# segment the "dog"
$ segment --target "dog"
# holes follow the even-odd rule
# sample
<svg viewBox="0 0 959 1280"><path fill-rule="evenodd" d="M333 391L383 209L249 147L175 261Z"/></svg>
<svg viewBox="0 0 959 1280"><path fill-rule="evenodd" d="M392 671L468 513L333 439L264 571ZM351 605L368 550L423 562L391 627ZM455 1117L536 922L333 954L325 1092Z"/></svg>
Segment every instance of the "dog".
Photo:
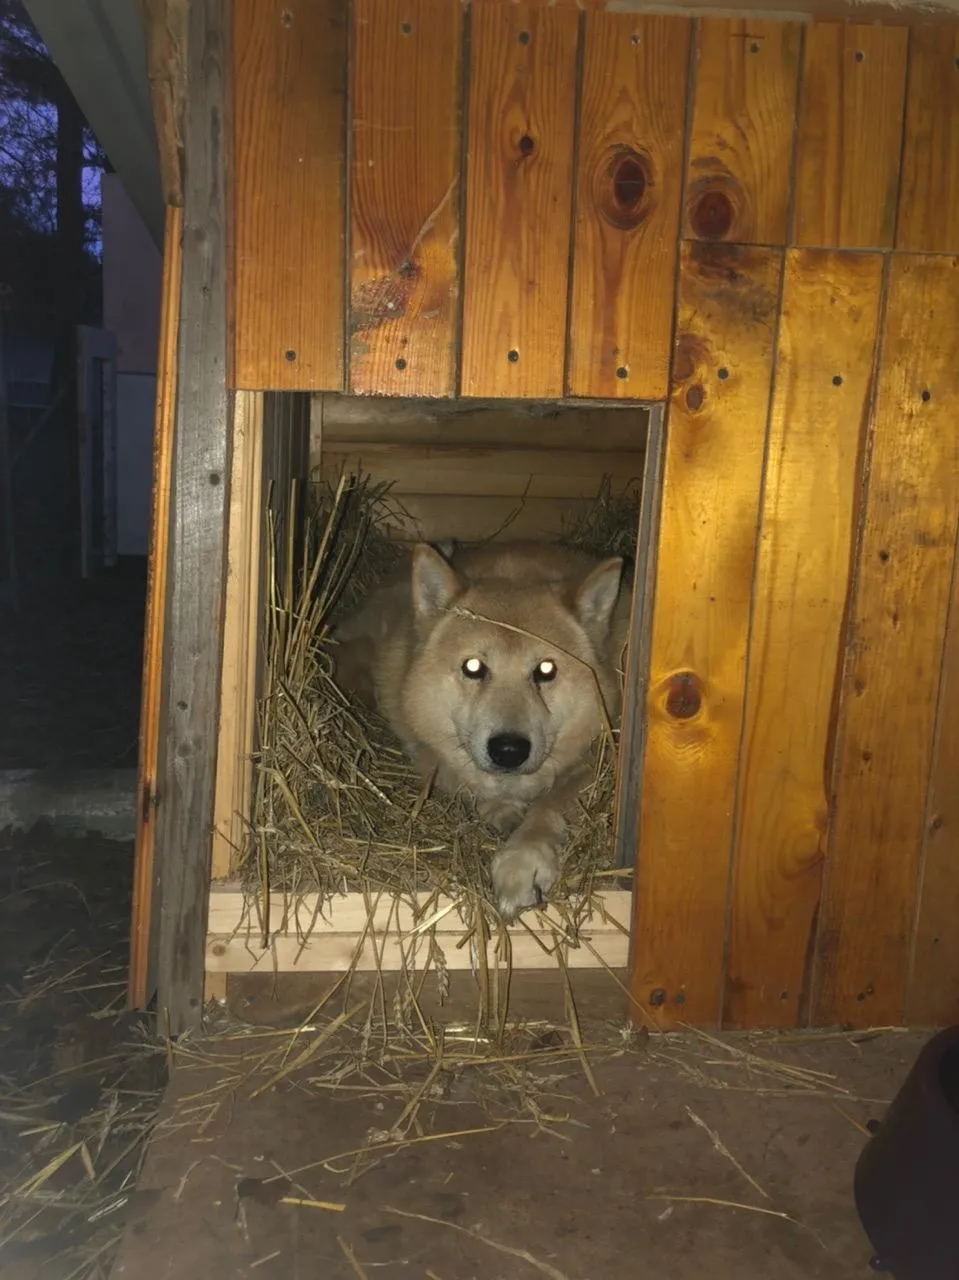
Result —
<svg viewBox="0 0 959 1280"><path fill-rule="evenodd" d="M420 774L449 794L464 790L473 798L477 813L506 839L490 865L494 894L501 916L513 921L524 909L541 904L556 882L569 820L587 776L589 750L606 726L618 723L622 691L622 662L629 620L628 572L621 557L603 559L555 545L516 543L465 548L417 543L412 550L412 564L369 594L333 631L337 682L343 690L367 701L386 720Z"/></svg>

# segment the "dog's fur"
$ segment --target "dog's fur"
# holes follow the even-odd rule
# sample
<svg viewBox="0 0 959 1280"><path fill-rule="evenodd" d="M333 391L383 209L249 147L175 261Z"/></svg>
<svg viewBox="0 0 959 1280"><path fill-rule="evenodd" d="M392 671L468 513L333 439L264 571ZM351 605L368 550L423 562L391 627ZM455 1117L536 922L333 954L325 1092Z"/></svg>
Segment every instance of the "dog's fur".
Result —
<svg viewBox="0 0 959 1280"><path fill-rule="evenodd" d="M583 784L586 755L607 721L615 724L620 712L621 665L628 627L629 598L620 557L603 560L556 546L527 543L443 551L422 543L413 549L412 567L375 591L335 631L337 677L341 687L366 699L381 712L420 772L450 794L462 788L472 795L480 815L508 838L491 865L497 905L508 919L542 900L556 880L570 811Z"/></svg>

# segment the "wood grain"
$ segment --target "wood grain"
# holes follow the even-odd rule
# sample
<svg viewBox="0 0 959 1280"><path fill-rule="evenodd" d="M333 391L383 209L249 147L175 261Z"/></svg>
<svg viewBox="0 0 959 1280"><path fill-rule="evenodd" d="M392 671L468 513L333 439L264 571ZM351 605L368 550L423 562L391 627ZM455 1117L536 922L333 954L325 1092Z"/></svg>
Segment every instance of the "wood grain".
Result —
<svg viewBox="0 0 959 1280"><path fill-rule="evenodd" d="M392 514L388 522L389 535L403 541L421 540L434 541L452 537L463 543L485 541L495 535L498 541L554 539L565 531L569 522L582 514L583 502L595 499L599 484L591 479L583 483L583 493L574 497L537 498L454 496L439 494L402 494L392 505Z"/></svg>
<svg viewBox="0 0 959 1280"><path fill-rule="evenodd" d="M452 396L455 392L458 269L461 87L463 7L443 0L406 0L398 7L390 0L354 0L353 23L350 285L350 388L354 393L411 396Z"/></svg>
<svg viewBox="0 0 959 1280"><path fill-rule="evenodd" d="M639 851L640 803L646 732L646 709L649 685L653 606L660 523L666 436L665 407L658 406L651 414L641 489L629 624L615 798L614 866L636 871Z"/></svg>
<svg viewBox="0 0 959 1280"><path fill-rule="evenodd" d="M862 445L876 352L883 269L882 255L801 249L787 254L777 353L749 656L729 934L724 1024L744 1028L800 1025L820 894L829 802L827 787L832 709L842 663L848 577L854 543Z"/></svg>
<svg viewBox="0 0 959 1280"><path fill-rule="evenodd" d="M782 245L786 242L802 27L795 23L770 20L703 18L697 24L697 64L685 199L685 234L694 239L740 243Z"/></svg>
<svg viewBox="0 0 959 1280"><path fill-rule="evenodd" d="M848 248L892 247L895 229L909 36L907 28L813 22L805 31L801 101L797 146L793 241L799 245Z"/></svg>
<svg viewBox="0 0 959 1280"><path fill-rule="evenodd" d="M607 406L556 404L545 406L493 401L481 404L459 400L422 403L331 395L315 397L320 404L321 437L333 445L446 444L469 448L505 446L529 450L580 449L598 453L642 450L649 430L649 409L639 405Z"/></svg>
<svg viewBox="0 0 959 1280"><path fill-rule="evenodd" d="M159 903L153 899L158 869L155 847L163 688L165 629L165 606L170 549L170 520L173 473L173 449L182 256L182 209L168 206L165 215L160 321L153 442L152 512L148 562L139 738L137 795L139 800L135 841L128 996L132 1009L145 1009L154 995L157 968Z"/></svg>
<svg viewBox="0 0 959 1280"><path fill-rule="evenodd" d="M904 250L954 253L959 251L959 23L916 27L910 34L909 76L896 247Z"/></svg>
<svg viewBox="0 0 959 1280"><path fill-rule="evenodd" d="M554 399L563 394L571 208L576 69L579 15L575 7L503 4L496 0L475 0L471 8L462 370L461 394L471 396Z"/></svg>
<svg viewBox="0 0 959 1280"><path fill-rule="evenodd" d="M633 996L666 1026L677 1017L696 1024L717 1025L720 1013L730 849L744 691L745 669L782 254L772 249L686 243L682 250L678 331L668 423L654 610L642 789L631 986Z"/></svg>
<svg viewBox="0 0 959 1280"><path fill-rule="evenodd" d="M667 393L671 348L691 26L689 18L615 13L596 10L586 13L575 210L573 280L569 329L568 394L582 397L664 399Z"/></svg>
<svg viewBox="0 0 959 1280"><path fill-rule="evenodd" d="M476 967L470 949L460 945L466 926L448 898L420 894L421 904L438 913L446 911L436 928L416 938L409 933L415 921L409 905L384 894L370 913L368 899L356 892L334 898L324 918L319 918L315 895L304 895L297 904L279 894L271 894L269 920L274 923L268 948L262 948L262 920L242 893L225 888L211 893L206 962L208 973L265 970L344 972L354 967L359 971L412 969L422 971L431 964L432 941L443 951L449 970L468 971ZM566 965L576 969L626 966L631 893L615 889L600 894L602 906L584 920L593 947L564 948ZM509 927L511 964L518 969L556 970L556 929L563 926L557 915L547 907L540 917ZM503 966L502 944L496 935L488 943L489 968Z"/></svg>
<svg viewBox="0 0 959 1280"><path fill-rule="evenodd" d="M891 261L869 475L849 645L839 708L837 762L833 780L835 808L828 840L826 877L821 911L813 1018L816 1024L885 1025L902 1021L923 831L930 760L959 512L959 391L954 374L959 362L959 258L895 255Z"/></svg>
<svg viewBox="0 0 959 1280"><path fill-rule="evenodd" d="M343 384L345 210L344 189L346 28L345 7L334 0L233 0L234 165L233 268L236 385L253 390L338 390Z"/></svg>
<svg viewBox="0 0 959 1280"><path fill-rule="evenodd" d="M959 787L955 784L959 774L959 579L954 561L952 591L942 673L929 795L925 818L918 907L904 1021L911 1026L947 1026L959 1023L959 910Z"/></svg>
<svg viewBox="0 0 959 1280"><path fill-rule="evenodd" d="M220 694L221 704L218 731L210 880L227 878L250 819L258 646L261 612L260 572L263 525L263 393L240 392L234 404L232 472L230 486Z"/></svg>
<svg viewBox="0 0 959 1280"><path fill-rule="evenodd" d="M342 470L368 473L378 480L390 480L393 494L440 494L469 496L546 497L568 497L597 493L602 476L609 473L624 484L632 480L637 486L642 478L643 452L595 453L570 450L532 450L412 444L408 445L379 445L367 443L358 451L352 446L343 447L326 440L323 472L332 477Z"/></svg>
<svg viewBox="0 0 959 1280"><path fill-rule="evenodd" d="M156 846L161 874L160 925L157 1000L161 1022L173 1036L199 1023L202 1009L207 900L209 884L222 629L224 568L232 419L231 397L227 390L225 138L230 136L227 100L227 0L193 0L189 16L182 285L178 351L169 573L166 595L164 688L161 712L164 736L157 778L158 803Z"/></svg>
<svg viewBox="0 0 959 1280"><path fill-rule="evenodd" d="M183 202L183 153L185 86L185 52L188 5L187 0L143 0L140 9L143 20L152 111L157 138L161 183L165 205L181 207Z"/></svg>

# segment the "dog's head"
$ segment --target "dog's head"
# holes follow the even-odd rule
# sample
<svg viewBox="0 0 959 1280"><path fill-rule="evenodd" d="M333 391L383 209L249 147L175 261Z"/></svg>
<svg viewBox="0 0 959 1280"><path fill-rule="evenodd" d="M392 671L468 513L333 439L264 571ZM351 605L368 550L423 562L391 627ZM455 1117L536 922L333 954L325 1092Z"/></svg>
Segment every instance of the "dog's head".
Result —
<svg viewBox="0 0 959 1280"><path fill-rule="evenodd" d="M469 583L433 548L420 544L413 553L412 600L418 641L403 695L404 716L411 731L466 784L508 778L542 779L544 786L582 758L606 721L618 714L619 680L606 655L612 615L620 593L623 561L616 557L597 564L575 582L519 582L495 579Z"/></svg>

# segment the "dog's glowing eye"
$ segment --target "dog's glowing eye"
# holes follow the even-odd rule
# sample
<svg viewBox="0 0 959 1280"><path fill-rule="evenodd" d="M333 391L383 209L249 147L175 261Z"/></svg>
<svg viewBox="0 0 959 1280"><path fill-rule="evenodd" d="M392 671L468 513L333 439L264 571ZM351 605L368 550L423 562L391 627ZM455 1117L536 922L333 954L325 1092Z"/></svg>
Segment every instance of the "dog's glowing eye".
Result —
<svg viewBox="0 0 959 1280"><path fill-rule="evenodd" d="M552 681L556 677L557 671L556 663L551 660L542 660L535 668L533 674L533 678L536 683L544 683Z"/></svg>
<svg viewBox="0 0 959 1280"><path fill-rule="evenodd" d="M464 676L470 679L477 680L483 679L486 675L488 670L485 664L478 658L474 657L470 657L463 662L461 670Z"/></svg>

